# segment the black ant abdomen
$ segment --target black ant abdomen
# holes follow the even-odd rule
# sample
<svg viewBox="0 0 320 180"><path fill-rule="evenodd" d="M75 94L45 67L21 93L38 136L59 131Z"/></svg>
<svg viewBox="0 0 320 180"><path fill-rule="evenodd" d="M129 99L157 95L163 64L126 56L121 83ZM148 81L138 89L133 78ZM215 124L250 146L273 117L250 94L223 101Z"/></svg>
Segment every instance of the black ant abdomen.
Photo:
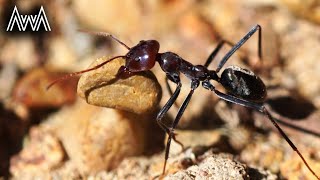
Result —
<svg viewBox="0 0 320 180"><path fill-rule="evenodd" d="M230 66L225 69L221 75L220 80L220 82L226 90L230 93L235 96L249 101L253 101L259 103L263 103L266 98L267 94L266 87L262 80L252 72L252 71L235 66Z"/></svg>

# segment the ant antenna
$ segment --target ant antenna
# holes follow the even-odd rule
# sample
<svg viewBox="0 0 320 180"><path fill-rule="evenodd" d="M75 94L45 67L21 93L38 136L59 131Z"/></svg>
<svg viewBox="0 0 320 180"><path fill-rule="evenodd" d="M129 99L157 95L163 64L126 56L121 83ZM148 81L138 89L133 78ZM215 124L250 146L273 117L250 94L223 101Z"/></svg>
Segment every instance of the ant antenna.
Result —
<svg viewBox="0 0 320 180"><path fill-rule="evenodd" d="M46 90L48 90L55 84L59 82L69 78L73 76L77 75L94 70L99 68L111 61L117 58L123 57L124 58L126 56L116 56L112 58L92 68L91 68L81 71L68 74L62 77L57 79L51 83L46 87ZM127 49L130 50L131 48L117 38L111 34L110 34L103 32L87 31L89 30L78 29L78 31L90 34L107 37L110 37L117 42L123 46Z"/></svg>
<svg viewBox="0 0 320 180"><path fill-rule="evenodd" d="M107 60L106 61L101 63L102 64L98 64L98 65L88 69L72 73L66 75L62 77L55 80L46 87L46 90L48 90L55 84L69 78L74 76L76 75L83 74L83 73L91 71L99 68L113 60L121 57L126 57L124 56L116 56L112 58Z"/></svg>
<svg viewBox="0 0 320 180"><path fill-rule="evenodd" d="M111 34L110 34L103 32L90 31L81 29L78 29L79 32L82 32L94 35L108 37L106 38L110 37L111 38L123 46L127 49L130 50L131 48L117 38Z"/></svg>

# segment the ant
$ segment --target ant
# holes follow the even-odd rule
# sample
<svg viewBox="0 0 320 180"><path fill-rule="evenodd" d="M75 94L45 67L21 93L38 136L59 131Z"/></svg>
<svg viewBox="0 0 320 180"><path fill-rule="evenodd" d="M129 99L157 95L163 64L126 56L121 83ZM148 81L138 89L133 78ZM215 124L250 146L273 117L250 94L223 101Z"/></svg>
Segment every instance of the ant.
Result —
<svg viewBox="0 0 320 180"><path fill-rule="evenodd" d="M267 92L266 87L262 80L251 71L237 66L230 66L224 69L219 78L218 73L228 60L254 33L258 31L258 56L262 60L261 39L261 34L262 30L261 26L257 24L235 45L225 40L221 41L209 56L204 65L194 65L172 52L159 53L160 43L155 40L142 40L136 45L131 48L112 35L101 32L92 32L84 31L89 33L112 38L127 49L128 53L122 56L116 56L92 68L69 74L52 82L47 88L49 88L56 83L69 77L97 69L117 58L123 58L126 60L125 65L120 67L116 76L118 78L126 78L135 74L135 73L149 70L153 68L157 62L166 74L167 84L169 80L176 84L176 88L169 100L159 112L156 119L158 124L168 135L168 139L165 151L165 157L162 175L165 174L166 168L171 142L173 140L182 145L179 141L176 140L174 130L179 122L194 92L200 86L200 81L204 88L215 93L220 99L246 107L251 108L264 114L271 122L291 147L300 157L303 162L312 174L318 179L320 179L312 169L298 149L276 122L276 120L263 105L267 96ZM187 78L191 80L191 90L183 102L170 128L161 121L163 117L175 102L180 92L181 88L180 73L184 74ZM215 71L207 68L224 44L228 44L232 46L231 50L225 55L219 63ZM220 92L211 84L210 80L218 82L226 89L227 93Z"/></svg>

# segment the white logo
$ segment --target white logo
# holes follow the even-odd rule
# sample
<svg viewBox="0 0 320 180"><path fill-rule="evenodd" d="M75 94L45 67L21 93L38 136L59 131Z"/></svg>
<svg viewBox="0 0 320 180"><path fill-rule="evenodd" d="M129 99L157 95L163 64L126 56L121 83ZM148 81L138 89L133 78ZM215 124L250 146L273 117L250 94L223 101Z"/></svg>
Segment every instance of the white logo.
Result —
<svg viewBox="0 0 320 180"><path fill-rule="evenodd" d="M17 7L15 6L13 11L8 25L6 31L12 31L13 28L15 24L18 26L19 31L25 31L27 27L27 26L29 22L32 30L33 31L39 31L40 26L42 23L45 30L46 31L51 31L51 29L44 10L43 6L42 5L40 9L38 15L20 15Z"/></svg>

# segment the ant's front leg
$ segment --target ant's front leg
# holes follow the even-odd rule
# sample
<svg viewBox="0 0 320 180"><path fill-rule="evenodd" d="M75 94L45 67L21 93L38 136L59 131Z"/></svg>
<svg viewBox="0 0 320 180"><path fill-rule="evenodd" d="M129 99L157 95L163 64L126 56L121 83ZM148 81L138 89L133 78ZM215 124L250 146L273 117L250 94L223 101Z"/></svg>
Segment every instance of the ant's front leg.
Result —
<svg viewBox="0 0 320 180"><path fill-rule="evenodd" d="M173 92L171 97L170 98L167 102L159 112L156 119L159 126L169 135L170 135L170 131L168 127L162 122L162 120L164 116L171 107L175 102L177 98L179 95L181 89L182 83L181 85L180 79L178 74L172 74L174 75L167 74L167 78L177 84L177 86L175 92ZM184 148L184 147L182 143L177 140L176 139L174 134L173 139L173 140L179 144L182 148L183 150Z"/></svg>
<svg viewBox="0 0 320 180"><path fill-rule="evenodd" d="M173 92L169 84L169 80L167 76L166 75L165 81L167 90L168 90L170 97L173 96ZM180 106L177 102L176 100L174 103L174 104L178 109Z"/></svg>
<svg viewBox="0 0 320 180"><path fill-rule="evenodd" d="M172 125L169 130L169 135L166 148L165 155L165 160L163 170L163 175L165 173L166 165L169 155L170 147L171 143L171 139L174 139L174 130L178 124L185 110L188 105L195 90L199 85L199 81L197 80L193 80L191 83L191 89L188 95L182 104L177 114L175 119L172 124Z"/></svg>

